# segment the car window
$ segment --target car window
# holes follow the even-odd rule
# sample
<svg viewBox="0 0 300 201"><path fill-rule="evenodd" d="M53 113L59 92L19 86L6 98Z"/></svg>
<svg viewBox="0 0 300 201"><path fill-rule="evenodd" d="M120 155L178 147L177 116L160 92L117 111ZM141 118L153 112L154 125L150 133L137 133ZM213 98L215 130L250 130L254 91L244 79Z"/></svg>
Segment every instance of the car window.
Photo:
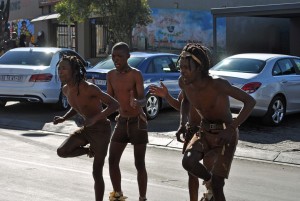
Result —
<svg viewBox="0 0 300 201"><path fill-rule="evenodd" d="M133 67L136 68L138 68L139 64L146 58L142 57L135 57L133 56L128 59L128 64Z"/></svg>
<svg viewBox="0 0 300 201"><path fill-rule="evenodd" d="M174 65L173 70L173 72L179 72L179 67L177 66L176 65L179 57L177 56L171 56L171 59Z"/></svg>
<svg viewBox="0 0 300 201"><path fill-rule="evenodd" d="M278 61L277 60L277 64L280 68L282 72L282 75L286 75L295 74L295 70L293 65L290 59L282 59Z"/></svg>
<svg viewBox="0 0 300 201"><path fill-rule="evenodd" d="M0 64L15 65L22 65L41 66L49 66L53 55L53 53L40 52L32 51L10 51L6 53L0 58Z"/></svg>
<svg viewBox="0 0 300 201"><path fill-rule="evenodd" d="M300 71L300 59L293 59L293 60L295 63L299 73Z"/></svg>
<svg viewBox="0 0 300 201"><path fill-rule="evenodd" d="M153 59L146 72L149 73L163 73L176 72L178 71L176 67L174 62L167 56L163 56L161 57L157 57L153 58Z"/></svg>
<svg viewBox="0 0 300 201"><path fill-rule="evenodd" d="M261 72L265 65L265 62L260 60L255 59L241 58L231 58L223 60L210 69L212 70L219 71L239 72L244 73L253 73L257 74Z"/></svg>
<svg viewBox="0 0 300 201"><path fill-rule="evenodd" d="M276 63L273 68L272 73L273 77L274 76L282 75L282 72L280 68L277 63Z"/></svg>
<svg viewBox="0 0 300 201"><path fill-rule="evenodd" d="M93 68L96 69L113 69L115 67L113 62L111 56L106 59L96 64ZM137 57L131 56L128 60L128 64L133 67L136 68L138 68L139 64L146 58L142 57Z"/></svg>

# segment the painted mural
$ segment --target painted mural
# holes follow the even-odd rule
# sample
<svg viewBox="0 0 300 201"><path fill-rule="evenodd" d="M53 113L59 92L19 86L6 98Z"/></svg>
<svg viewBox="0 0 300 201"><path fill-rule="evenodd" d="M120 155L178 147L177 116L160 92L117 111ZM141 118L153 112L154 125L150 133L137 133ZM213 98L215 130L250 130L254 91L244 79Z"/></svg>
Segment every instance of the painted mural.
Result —
<svg viewBox="0 0 300 201"><path fill-rule="evenodd" d="M148 49L158 50L165 49L182 49L184 45L190 42L197 43L201 43L210 48L214 47L213 46L213 18L210 11L193 11L189 10L169 9L152 9L153 22L146 27L136 27L133 32L133 44L140 49L144 42ZM225 19L220 18L217 22L218 45L218 49L224 49L226 44L226 26Z"/></svg>

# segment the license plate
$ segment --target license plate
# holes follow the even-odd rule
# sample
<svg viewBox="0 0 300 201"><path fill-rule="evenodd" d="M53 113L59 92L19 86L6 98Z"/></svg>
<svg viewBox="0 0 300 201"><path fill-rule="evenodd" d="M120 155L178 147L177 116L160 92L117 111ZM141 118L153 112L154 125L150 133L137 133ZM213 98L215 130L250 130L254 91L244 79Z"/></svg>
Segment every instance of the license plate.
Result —
<svg viewBox="0 0 300 201"><path fill-rule="evenodd" d="M3 81L10 81L21 82L23 80L23 76L17 75L0 75L0 80Z"/></svg>
<svg viewBox="0 0 300 201"><path fill-rule="evenodd" d="M104 86L106 85L106 80L100 80L94 79L94 84ZM93 83L92 79L88 79L89 82Z"/></svg>

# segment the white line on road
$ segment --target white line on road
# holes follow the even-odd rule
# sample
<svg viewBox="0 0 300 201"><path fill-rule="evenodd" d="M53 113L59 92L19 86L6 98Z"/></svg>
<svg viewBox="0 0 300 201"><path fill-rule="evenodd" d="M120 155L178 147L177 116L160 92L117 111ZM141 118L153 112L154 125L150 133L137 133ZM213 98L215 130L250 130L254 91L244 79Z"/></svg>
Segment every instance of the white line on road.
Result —
<svg viewBox="0 0 300 201"><path fill-rule="evenodd" d="M27 161L15 159L5 157L1 157L0 155L0 159L9 161L23 163L23 164L27 164L44 167L48 168L61 170L66 171L79 173L89 175L92 173L88 172L73 169L56 166L53 166L39 163ZM182 187L170 186L162 185L148 182L148 185L157 187L161 188L172 189L183 191L187 191L187 189L183 189ZM133 182L131 183L136 183L136 181L135 180L127 179L122 178L122 181ZM107 179L111 179L109 177L104 175L103 177Z"/></svg>

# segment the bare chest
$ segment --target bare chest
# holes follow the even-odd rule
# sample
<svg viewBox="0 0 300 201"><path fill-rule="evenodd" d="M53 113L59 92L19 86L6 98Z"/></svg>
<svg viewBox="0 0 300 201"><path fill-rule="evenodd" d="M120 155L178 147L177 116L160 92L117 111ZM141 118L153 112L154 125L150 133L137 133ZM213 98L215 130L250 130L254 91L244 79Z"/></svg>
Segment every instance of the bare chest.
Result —
<svg viewBox="0 0 300 201"><path fill-rule="evenodd" d="M222 96L223 95L217 92L219 91L212 90L209 88L205 89L199 90L190 89L186 89L186 95L189 101L197 110L201 115L205 117L218 114L223 107L221 102Z"/></svg>
<svg viewBox="0 0 300 201"><path fill-rule="evenodd" d="M80 112L84 110L89 107L89 104L93 104L93 100L96 99L92 97L92 96L85 93L81 90L78 95L77 91L75 92L69 92L67 95L68 101L70 106L76 110L78 112Z"/></svg>
<svg viewBox="0 0 300 201"><path fill-rule="evenodd" d="M135 89L136 85L135 79L132 77L130 73L126 73L128 74L119 74L115 75L111 81L111 85L115 93L113 94L118 95L119 93L124 94L124 93L126 94L130 92L131 90Z"/></svg>

